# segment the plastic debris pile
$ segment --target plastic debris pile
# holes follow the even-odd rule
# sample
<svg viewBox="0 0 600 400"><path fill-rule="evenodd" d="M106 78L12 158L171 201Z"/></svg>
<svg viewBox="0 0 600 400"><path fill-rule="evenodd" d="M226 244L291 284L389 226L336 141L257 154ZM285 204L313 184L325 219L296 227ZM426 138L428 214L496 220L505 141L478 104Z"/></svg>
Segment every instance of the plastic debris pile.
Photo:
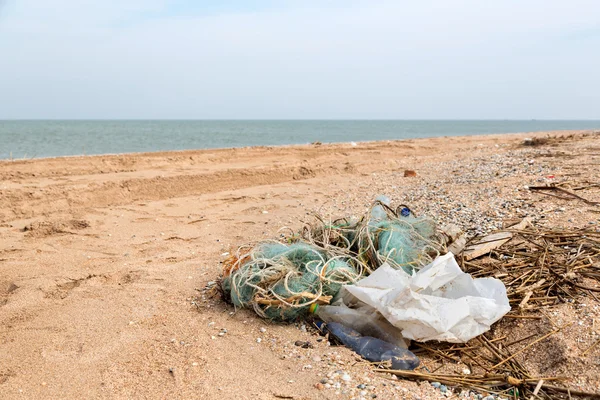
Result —
<svg viewBox="0 0 600 400"><path fill-rule="evenodd" d="M289 237L284 242L270 241L262 242L252 246L243 246L225 262L221 285L225 298L237 307L253 308L261 317L281 321L290 321L306 315L312 304L329 304L344 284L353 284L386 263L393 268L412 273L433 261L445 248L445 242L432 219L416 216L404 205L394 210L389 205L389 199L381 198L375 202L369 211L359 220L342 219L329 224L318 218L319 223L307 226L300 232Z"/></svg>

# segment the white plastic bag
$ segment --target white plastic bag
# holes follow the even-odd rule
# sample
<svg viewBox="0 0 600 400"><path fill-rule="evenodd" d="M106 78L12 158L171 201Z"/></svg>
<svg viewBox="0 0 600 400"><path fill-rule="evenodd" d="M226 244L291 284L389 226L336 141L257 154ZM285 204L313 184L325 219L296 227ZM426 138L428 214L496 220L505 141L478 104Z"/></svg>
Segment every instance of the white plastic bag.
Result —
<svg viewBox="0 0 600 400"><path fill-rule="evenodd" d="M432 340L460 343L465 342L489 330L490 326L511 310L504 283L494 278L473 279L470 275L463 272L456 262L451 252L435 259L432 263L411 276L401 269L396 270L385 264L356 284L344 286L345 290L361 301L376 309L393 325L402 330L403 337L422 342Z"/></svg>

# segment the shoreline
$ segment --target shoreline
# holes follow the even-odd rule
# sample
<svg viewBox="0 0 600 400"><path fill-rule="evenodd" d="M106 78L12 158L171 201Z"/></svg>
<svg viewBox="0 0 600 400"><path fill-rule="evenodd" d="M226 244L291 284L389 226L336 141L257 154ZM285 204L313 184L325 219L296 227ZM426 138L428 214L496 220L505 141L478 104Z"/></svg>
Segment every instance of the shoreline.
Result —
<svg viewBox="0 0 600 400"><path fill-rule="evenodd" d="M72 159L83 159L103 157L144 157L152 156L156 157L174 155L184 155L188 153L192 155L200 154L206 152L216 151L220 152L227 151L234 151L271 148L271 149L286 148L302 148L315 146L315 143L298 143L294 144L268 145L263 145L232 147L224 147L189 149L177 150L164 150L137 152L113 153L91 154L72 155L26 158L6 158L0 159L0 164L5 163L55 160ZM409 141L436 140L441 140L455 138L460 139L471 138L475 139L480 138L484 138L501 137L506 138L512 136L520 137L524 135L527 137L537 137L547 135L556 135L561 136L573 134L595 134L600 133L600 129L587 129L583 130L565 130L499 133L445 136L418 137L414 138L355 141L333 142L320 142L319 146L344 146L353 143L367 145L381 143L401 143Z"/></svg>

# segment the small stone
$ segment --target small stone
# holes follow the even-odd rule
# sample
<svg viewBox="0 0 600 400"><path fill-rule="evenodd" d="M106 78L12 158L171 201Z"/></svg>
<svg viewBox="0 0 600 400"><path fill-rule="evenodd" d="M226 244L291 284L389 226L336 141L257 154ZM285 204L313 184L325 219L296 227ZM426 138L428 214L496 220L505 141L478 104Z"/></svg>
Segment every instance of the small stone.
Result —
<svg viewBox="0 0 600 400"><path fill-rule="evenodd" d="M324 385L321 383L316 383L315 386L315 388L319 390L323 390L324 389Z"/></svg>
<svg viewBox="0 0 600 400"><path fill-rule="evenodd" d="M364 397L365 396L367 395L367 391L366 390L362 390L361 392L360 390L360 395Z"/></svg>
<svg viewBox="0 0 600 400"><path fill-rule="evenodd" d="M323 386L327 389L330 389L332 387L331 384L328 383Z"/></svg>
<svg viewBox="0 0 600 400"><path fill-rule="evenodd" d="M317 356L313 356L315 357L312 357L312 360L315 362L320 362L322 360L321 357Z"/></svg>
<svg viewBox="0 0 600 400"><path fill-rule="evenodd" d="M258 330L260 330L260 332L265 333L266 332L266 328L262 327Z"/></svg>
<svg viewBox="0 0 600 400"><path fill-rule="evenodd" d="M320 383L324 384L328 383L328 380L325 378L324 378L320 380Z"/></svg>
<svg viewBox="0 0 600 400"><path fill-rule="evenodd" d="M257 343L261 343L262 341L262 339L261 338L257 338L256 341Z"/></svg>
<svg viewBox="0 0 600 400"><path fill-rule="evenodd" d="M193 362L192 365L194 366L198 366L199 365L198 362Z"/></svg>
<svg viewBox="0 0 600 400"><path fill-rule="evenodd" d="M295 346L301 347L305 349L313 347L311 343L307 341L297 341L293 344L295 344Z"/></svg>
<svg viewBox="0 0 600 400"><path fill-rule="evenodd" d="M431 382L431 386L432 386L437 389L439 389L441 387L441 383L439 382Z"/></svg>
<svg viewBox="0 0 600 400"><path fill-rule="evenodd" d="M365 389L366 387L366 385L364 384L361 384L357 385L357 388L360 389Z"/></svg>
<svg viewBox="0 0 600 400"><path fill-rule="evenodd" d="M447 387L445 385L441 385L440 388L439 388L442 393L445 393L447 391Z"/></svg>
<svg viewBox="0 0 600 400"><path fill-rule="evenodd" d="M352 380L350 379L352 379L350 375L346 373L344 373L341 378L343 381L348 382Z"/></svg>
<svg viewBox="0 0 600 400"><path fill-rule="evenodd" d="M300 330L303 332L307 332L306 325L304 325L304 324L300 326Z"/></svg>

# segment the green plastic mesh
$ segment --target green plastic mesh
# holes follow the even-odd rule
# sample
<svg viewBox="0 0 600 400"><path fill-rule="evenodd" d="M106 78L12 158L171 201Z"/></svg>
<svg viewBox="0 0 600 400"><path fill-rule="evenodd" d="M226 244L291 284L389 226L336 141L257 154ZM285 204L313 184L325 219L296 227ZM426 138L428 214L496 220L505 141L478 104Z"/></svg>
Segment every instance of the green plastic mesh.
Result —
<svg viewBox="0 0 600 400"><path fill-rule="evenodd" d="M375 203L369 214L369 218L360 231L360 244L362 252L367 255L372 268L375 269L385 262L397 269L402 268L405 272L412 274L416 270L432 262L434 258L438 256L443 247L443 243L437 231L435 222L429 218L417 217L407 208L401 206L394 210L389 207L389 202L388 198L382 198Z"/></svg>
<svg viewBox="0 0 600 400"><path fill-rule="evenodd" d="M311 304L321 301L327 301L326 296L334 296L340 289L342 285L355 282L361 275L343 258L332 258L324 251L313 245L301 242L288 245L275 242L267 242L255 246L248 255L240 260L241 265L235 267L230 275L223 278L222 288L229 296L234 305L240 307L252 307L261 316L275 320L293 320L307 313Z"/></svg>

